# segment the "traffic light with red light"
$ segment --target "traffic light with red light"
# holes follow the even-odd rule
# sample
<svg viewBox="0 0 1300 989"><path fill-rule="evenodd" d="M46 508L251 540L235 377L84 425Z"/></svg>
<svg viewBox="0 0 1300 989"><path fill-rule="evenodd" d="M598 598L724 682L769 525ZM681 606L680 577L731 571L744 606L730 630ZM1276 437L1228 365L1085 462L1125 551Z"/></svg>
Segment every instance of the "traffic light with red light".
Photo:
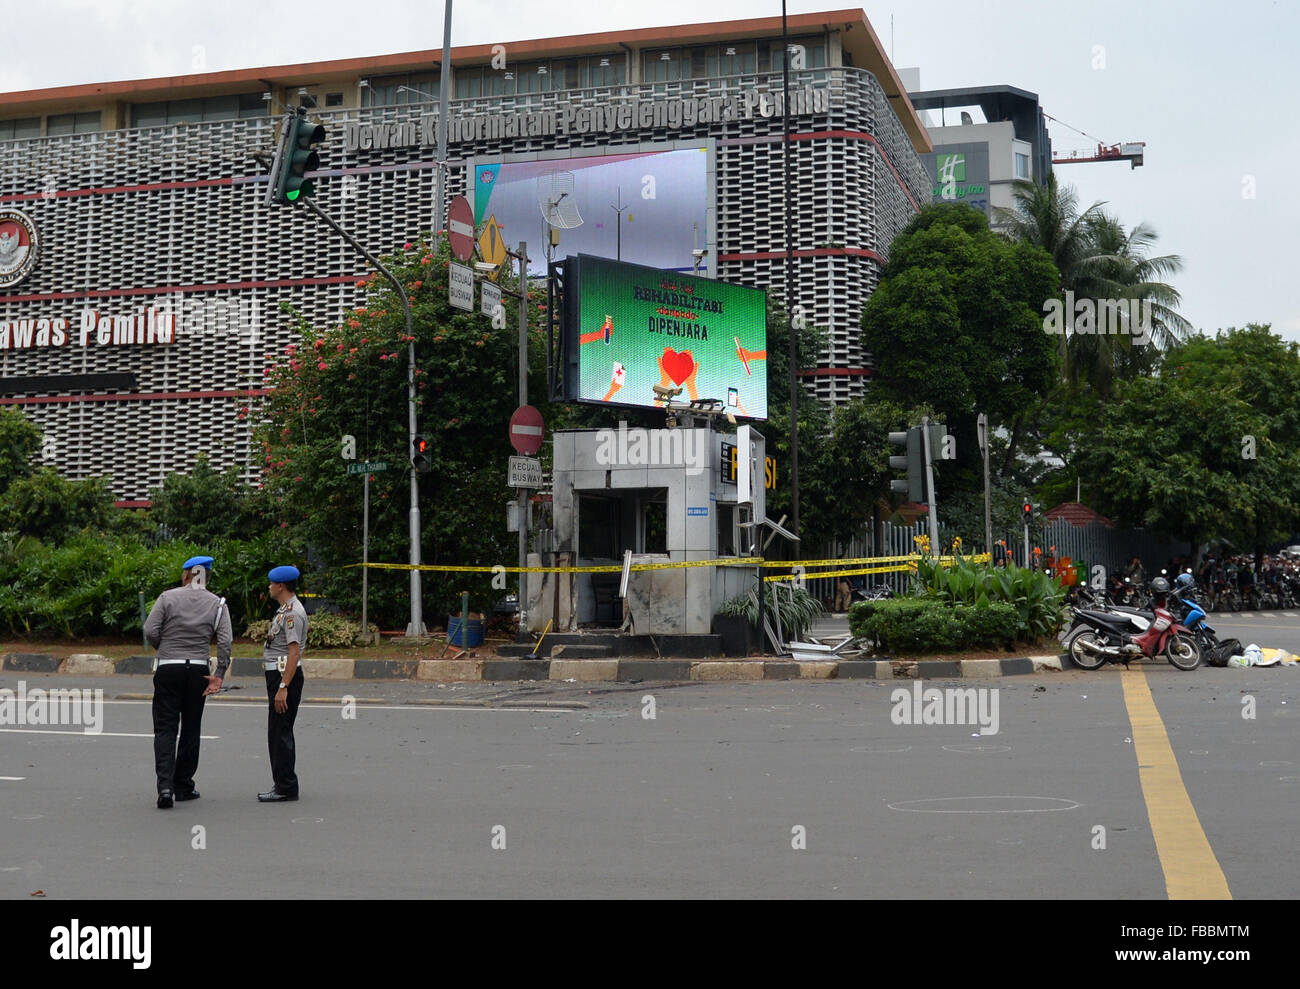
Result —
<svg viewBox="0 0 1300 989"><path fill-rule="evenodd" d="M420 473L428 472L431 468L431 459L429 455L429 444L426 437L422 434L417 434L413 437L411 462L414 469Z"/></svg>

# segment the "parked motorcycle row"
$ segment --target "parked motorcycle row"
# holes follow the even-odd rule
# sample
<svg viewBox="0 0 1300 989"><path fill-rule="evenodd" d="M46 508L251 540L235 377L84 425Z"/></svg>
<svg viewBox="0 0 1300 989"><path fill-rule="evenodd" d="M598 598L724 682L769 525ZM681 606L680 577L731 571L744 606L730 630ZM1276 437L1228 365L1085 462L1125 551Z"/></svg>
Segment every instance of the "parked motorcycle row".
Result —
<svg viewBox="0 0 1300 989"><path fill-rule="evenodd" d="M1257 572L1252 559L1240 557L1206 561L1200 568L1197 581L1199 593L1208 611L1227 611L1284 609L1295 608L1300 601L1300 560L1289 554L1264 557Z"/></svg>

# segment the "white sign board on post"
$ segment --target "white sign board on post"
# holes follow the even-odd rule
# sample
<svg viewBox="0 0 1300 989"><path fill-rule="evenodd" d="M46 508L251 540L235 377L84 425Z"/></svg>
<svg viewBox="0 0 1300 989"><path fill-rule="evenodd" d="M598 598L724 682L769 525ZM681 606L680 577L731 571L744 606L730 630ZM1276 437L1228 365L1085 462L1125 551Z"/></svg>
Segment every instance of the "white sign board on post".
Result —
<svg viewBox="0 0 1300 989"><path fill-rule="evenodd" d="M497 306L502 304L502 291L501 287L490 282L484 281L481 286L481 313L490 317L494 315Z"/></svg>
<svg viewBox="0 0 1300 989"><path fill-rule="evenodd" d="M508 463L508 486L516 488L525 488L535 490L542 488L542 470L540 460L528 457L510 456Z"/></svg>
<svg viewBox="0 0 1300 989"><path fill-rule="evenodd" d="M449 266L449 301L451 305L466 311L473 311L474 291L473 269L452 262Z"/></svg>

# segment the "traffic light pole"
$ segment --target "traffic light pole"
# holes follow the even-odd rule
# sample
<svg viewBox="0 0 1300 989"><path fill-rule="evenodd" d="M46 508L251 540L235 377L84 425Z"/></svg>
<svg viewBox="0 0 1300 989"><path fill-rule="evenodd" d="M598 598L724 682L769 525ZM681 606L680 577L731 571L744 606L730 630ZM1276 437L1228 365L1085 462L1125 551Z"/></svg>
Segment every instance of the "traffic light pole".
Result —
<svg viewBox="0 0 1300 989"><path fill-rule="evenodd" d="M417 430L415 371L416 367L412 314L408 297L400 281L379 260L321 209L311 198L303 197L300 201L305 202L308 207L362 256L391 283L402 304L408 341L408 418L412 449ZM410 475L410 565L410 620L405 635L412 637L422 637L428 634L422 619L422 591L420 570L420 522L418 472L413 463Z"/></svg>
<svg viewBox="0 0 1300 989"><path fill-rule="evenodd" d="M923 449L926 477L931 555L937 557L939 553L939 542L937 528L937 513L930 431L930 421L928 417L922 417L922 429Z"/></svg>

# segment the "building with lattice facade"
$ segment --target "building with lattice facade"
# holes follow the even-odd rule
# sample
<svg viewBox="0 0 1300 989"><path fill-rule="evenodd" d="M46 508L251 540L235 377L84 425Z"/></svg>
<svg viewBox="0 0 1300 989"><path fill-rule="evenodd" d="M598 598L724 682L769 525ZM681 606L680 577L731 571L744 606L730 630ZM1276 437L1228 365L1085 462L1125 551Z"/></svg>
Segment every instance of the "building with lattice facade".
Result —
<svg viewBox="0 0 1300 989"><path fill-rule="evenodd" d="M217 466L240 465L251 481L250 422L239 411L262 385L267 354L279 354L294 335L284 300L323 327L363 300L364 261L296 206L265 206L266 170L250 156L273 149L280 108L309 92L328 134L315 200L373 251L385 252L431 229L435 217L436 121L440 50L388 56L33 91L0 95L0 404L18 406L45 430L45 459L69 477L108 475L122 503L140 502L171 471L188 469L201 451ZM706 145L710 154L708 275L784 295L784 216L781 23L779 17L453 48L446 198L466 193L473 160ZM791 138L796 302L830 337L809 383L820 397L840 403L860 394L871 369L859 342L861 314L894 238L931 196L919 155L933 147L862 10L791 15ZM492 120L552 120L542 127L491 124Z"/></svg>

